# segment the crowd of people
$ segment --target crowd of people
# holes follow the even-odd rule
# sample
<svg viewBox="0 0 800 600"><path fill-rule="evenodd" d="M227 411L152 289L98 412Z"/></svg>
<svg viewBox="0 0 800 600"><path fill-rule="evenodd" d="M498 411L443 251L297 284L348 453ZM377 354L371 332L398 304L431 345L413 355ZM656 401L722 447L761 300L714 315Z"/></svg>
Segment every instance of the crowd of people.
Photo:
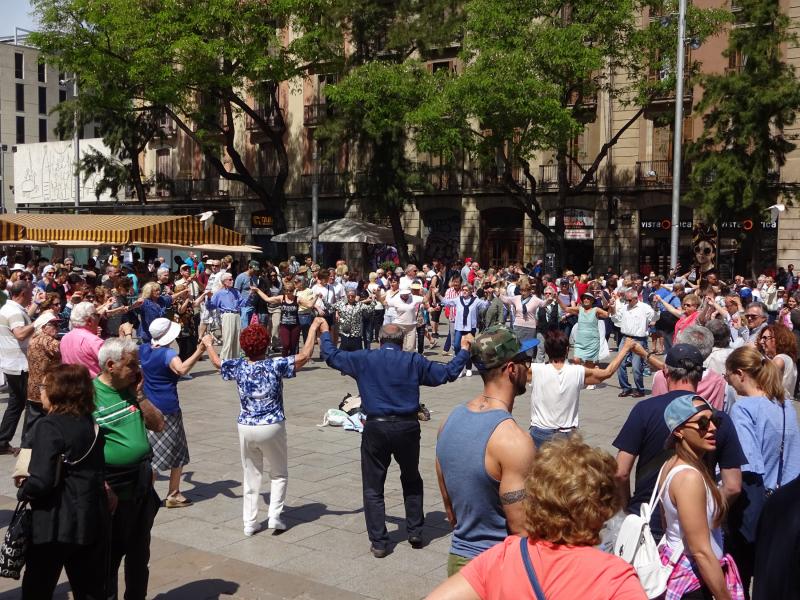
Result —
<svg viewBox="0 0 800 600"><path fill-rule="evenodd" d="M799 500L800 436L796 412L800 294L792 266L775 275L724 282L710 269L690 276L627 273L545 273L542 261L488 269L471 260L378 268L362 275L341 261L327 269L310 259L243 263L190 254L172 267L160 259L145 265L133 251L117 250L78 268L70 255L60 260L7 258L0 264L0 364L9 398L0 426L0 452L17 455L19 498L31 504L32 543L22 584L23 598L50 598L63 568L77 598L117 597L117 573L124 558L126 599L147 596L150 531L161 502L153 487L156 472L169 472L166 509L192 505L179 488L189 457L178 386L205 354L224 380L235 380L241 406L237 423L243 472L243 532L249 537L259 532L258 499L265 474L271 485L267 528L286 530L283 512L289 475L283 384L318 353L328 366L356 380L364 416L361 451L364 512L371 554L380 559L390 554L383 487L392 457L400 467L408 541L413 548L424 547L423 481L420 472L420 386L438 386L478 373L483 389L446 417L438 432L435 471L452 534L447 579L430 598L565 598L646 598L635 569L622 559L597 549L603 528L619 510L635 515L650 498L659 498L650 523L665 565L673 565L666 598L783 598L799 598L796 568L800 527L766 515ZM616 375L622 397L638 398L614 441L617 457L587 446L580 434L580 395ZM531 418L526 431L511 416L516 398L528 392ZM10 445L22 416L21 449ZM651 394L645 387L645 374L654 374Z"/></svg>

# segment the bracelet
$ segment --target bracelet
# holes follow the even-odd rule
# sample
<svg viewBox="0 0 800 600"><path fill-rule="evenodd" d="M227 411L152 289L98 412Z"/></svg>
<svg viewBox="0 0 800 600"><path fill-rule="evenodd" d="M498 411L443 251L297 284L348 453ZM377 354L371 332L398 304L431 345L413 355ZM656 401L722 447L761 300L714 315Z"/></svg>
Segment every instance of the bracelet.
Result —
<svg viewBox="0 0 800 600"><path fill-rule="evenodd" d="M650 358L654 353L655 355L655 351L649 351L646 356L646 360L650 361L649 360Z"/></svg>

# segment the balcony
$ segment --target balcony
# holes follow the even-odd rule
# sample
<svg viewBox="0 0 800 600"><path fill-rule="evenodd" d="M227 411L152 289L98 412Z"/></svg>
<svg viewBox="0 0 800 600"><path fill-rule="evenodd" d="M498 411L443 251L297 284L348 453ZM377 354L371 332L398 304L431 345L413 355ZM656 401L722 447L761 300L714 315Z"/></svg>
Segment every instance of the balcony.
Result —
<svg viewBox="0 0 800 600"><path fill-rule="evenodd" d="M674 104L676 93L675 87L672 87L668 89L660 91L653 96L650 102L651 106L655 105ZM684 103L691 105L693 97L693 89L690 81L685 76L684 81L684 87L683 91L684 97ZM660 83L665 78L659 73L651 73L648 77L648 82L653 85Z"/></svg>
<svg viewBox="0 0 800 600"><path fill-rule="evenodd" d="M558 164L549 164L547 165L540 165L538 186L542 189L556 189L558 186ZM579 167L573 163L567 164L567 176L569 184L574 186L581 182L584 176L584 172L591 167L591 163L579 163ZM597 187L596 172L587 184L587 187Z"/></svg>
<svg viewBox="0 0 800 600"><path fill-rule="evenodd" d="M503 175L498 172L496 168L488 169L484 169L477 167L471 171L469 184L473 189L482 190L504 190ZM530 189L530 184L523 174L519 170L514 174L514 179L519 186L526 190Z"/></svg>
<svg viewBox="0 0 800 600"><path fill-rule="evenodd" d="M347 191L347 185L349 177L349 173L320 173L318 176L318 192L320 196L344 196ZM305 174L301 176L301 194L304 196L311 196L313 181L315 176L310 174Z"/></svg>
<svg viewBox="0 0 800 600"><path fill-rule="evenodd" d="M427 193L440 192L459 192L463 190L465 186L465 174L456 167L448 165L441 165L433 166L422 163L414 163L411 170L414 177L410 187L415 191Z"/></svg>
<svg viewBox="0 0 800 600"><path fill-rule="evenodd" d="M333 115L333 109L332 105L325 103L312 103L304 106L304 115L303 122L305 127L315 127L319 125L327 118Z"/></svg>
<svg viewBox="0 0 800 600"><path fill-rule="evenodd" d="M271 107L254 107L254 109L260 119L264 119L269 127L274 127L285 118L284 112L282 108L274 109ZM249 131L256 131L261 129L260 123L254 118L250 114L246 114L246 129Z"/></svg>
<svg viewBox="0 0 800 600"><path fill-rule="evenodd" d="M177 132L177 127L175 121L171 117L167 116L163 116L159 119L158 123L160 131L160 136L163 138L172 138L176 136Z"/></svg>
<svg viewBox="0 0 800 600"><path fill-rule="evenodd" d="M673 167L673 160L662 159L661 160L641 161L636 161L635 172L635 185L639 187L667 189L672 187L674 178ZM689 175L687 166L685 164L681 170L681 182L686 183Z"/></svg>

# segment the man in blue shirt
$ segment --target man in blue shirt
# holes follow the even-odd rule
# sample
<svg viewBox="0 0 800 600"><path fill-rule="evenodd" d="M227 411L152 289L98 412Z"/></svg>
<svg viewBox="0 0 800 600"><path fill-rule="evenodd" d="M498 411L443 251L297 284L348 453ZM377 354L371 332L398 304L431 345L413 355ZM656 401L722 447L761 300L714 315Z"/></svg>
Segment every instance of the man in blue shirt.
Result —
<svg viewBox="0 0 800 600"><path fill-rule="evenodd" d="M240 310L241 316L241 327L244 328L249 325L249 321L254 311L254 305L250 300L251 287L258 285L258 278L257 274L260 268L259 262L251 260L248 265L248 270L241 273L237 276L234 282L234 289L238 292L244 302Z"/></svg>
<svg viewBox="0 0 800 600"><path fill-rule="evenodd" d="M222 334L222 347L219 355L224 360L238 358L240 353L239 344L239 338L241 321L240 310L248 300L242 298L239 292L233 288L233 277L230 273L226 272L221 275L222 288L215 293L208 302L208 310L216 310L220 315Z"/></svg>
<svg viewBox="0 0 800 600"><path fill-rule="evenodd" d="M417 415L419 408L419 385L436 386L456 380L469 358L469 348L472 341L472 335L462 336L461 349L449 363L443 364L429 361L416 352L402 351L404 332L398 325L388 324L381 328L379 338L381 347L376 350L341 351L332 343L329 326L326 322L319 327L322 332L320 339L321 353L329 366L356 379L363 411L367 416L361 443L361 469L365 518L372 554L377 558L385 558L389 541L385 521L384 484L392 456L396 460L400 469L406 515L406 527L409 543L415 548L422 548L423 504L423 482L419 473L420 427Z"/></svg>
<svg viewBox="0 0 800 600"><path fill-rule="evenodd" d="M659 302L655 299L655 295L661 298L667 303L677 309L681 309L681 299L677 294L663 287L663 279L660 275L656 275L651 281L651 288L648 302L655 310L659 310L662 314L656 322L655 327L656 331L660 333L664 341L664 351L668 352L672 345L674 330L677 318L663 308Z"/></svg>

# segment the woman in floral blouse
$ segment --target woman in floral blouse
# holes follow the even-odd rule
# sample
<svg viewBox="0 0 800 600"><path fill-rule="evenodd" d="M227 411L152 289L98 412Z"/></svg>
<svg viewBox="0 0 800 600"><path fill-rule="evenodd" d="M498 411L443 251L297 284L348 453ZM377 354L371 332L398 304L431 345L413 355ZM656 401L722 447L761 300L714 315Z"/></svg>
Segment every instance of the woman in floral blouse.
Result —
<svg viewBox="0 0 800 600"><path fill-rule="evenodd" d="M27 353L29 368L26 411L22 437L22 447L28 447L30 432L35 422L47 414L42 405L40 392L45 376L52 368L61 363L60 345L57 338L59 330L59 319L51 309L42 313L34 323L34 334L30 342Z"/></svg>
<svg viewBox="0 0 800 600"><path fill-rule="evenodd" d="M295 371L307 363L311 356L316 339L316 333L322 318L317 318L311 325L308 336L300 352L293 356L270 359L266 358L270 337L265 327L260 324L250 325L241 331L239 343L247 358L228 359L222 362L213 347L211 336L205 336L202 341L214 366L221 370L222 379L236 381L239 393L241 409L238 419L238 426L243 473L243 519L245 535L251 536L261 528L258 519L258 502L265 458L271 483L268 528L278 530L286 530L286 523L280 518L283 510L288 476L287 455L287 443L283 402L283 378L295 377Z"/></svg>

